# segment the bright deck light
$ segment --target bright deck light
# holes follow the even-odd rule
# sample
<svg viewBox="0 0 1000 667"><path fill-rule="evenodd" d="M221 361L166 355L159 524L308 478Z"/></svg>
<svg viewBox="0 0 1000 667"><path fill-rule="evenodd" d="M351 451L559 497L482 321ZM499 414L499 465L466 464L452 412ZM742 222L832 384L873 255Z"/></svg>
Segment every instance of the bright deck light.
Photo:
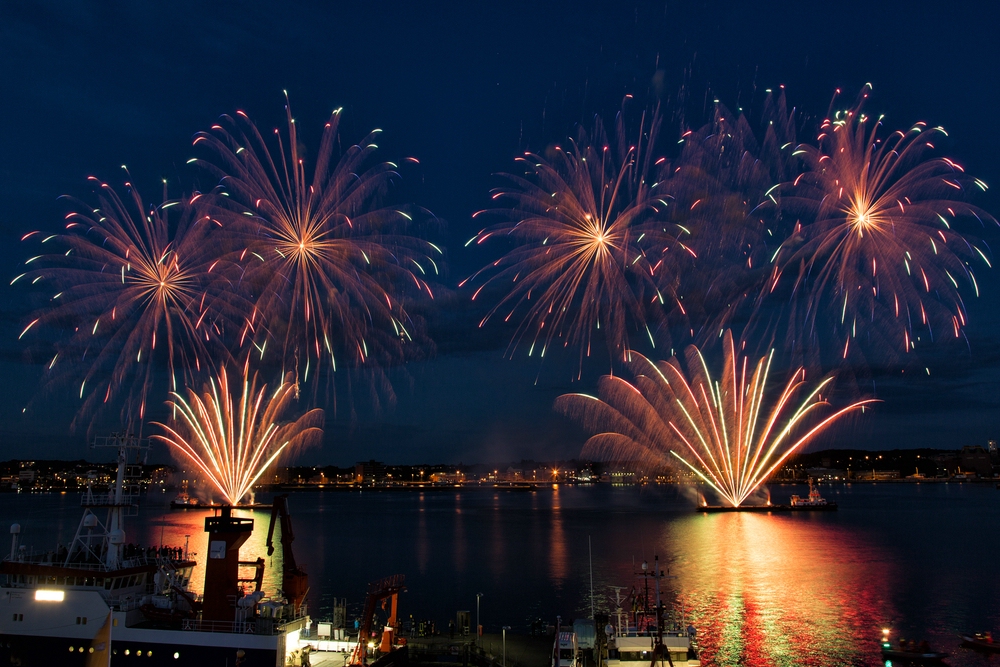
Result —
<svg viewBox="0 0 1000 667"><path fill-rule="evenodd" d="M35 601L53 601L60 602L64 600L65 592L61 590L53 590L39 589L35 591Z"/></svg>

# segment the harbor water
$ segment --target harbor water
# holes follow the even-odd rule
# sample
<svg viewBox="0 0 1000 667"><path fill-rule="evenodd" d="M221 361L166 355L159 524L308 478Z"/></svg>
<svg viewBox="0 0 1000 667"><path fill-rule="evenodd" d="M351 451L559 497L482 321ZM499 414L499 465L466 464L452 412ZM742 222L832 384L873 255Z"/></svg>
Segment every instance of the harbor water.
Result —
<svg viewBox="0 0 1000 667"><path fill-rule="evenodd" d="M548 486L533 490L453 489L301 492L290 495L297 559L310 576L309 606L314 619L330 615L335 598L347 598L349 618L360 612L368 582L396 572L406 575L407 589L401 600L401 617L433 621L442 633L459 610L468 611L474 625L477 611L487 633L508 626L525 634L538 618L545 623L591 616L591 602L598 613L615 613L615 586L625 595L641 582L636 576L642 562L658 559L667 572L665 596L679 616L696 627L704 665L878 665L881 628L951 653L950 665L986 665L987 658L959 647L958 632L1000 631L1000 581L995 574L1000 546L1000 492L991 484L880 483L820 486L823 496L839 504L839 511L784 514L697 514L691 490L675 487ZM0 494L0 522L21 524L22 543L44 552L71 541L79 519L79 494ZM188 547L202 562L207 554L204 510L169 510L170 493L146 496L138 516L129 520L127 543ZM255 533L242 552L244 560L267 557L266 590L278 588L280 549L268 558L265 545L269 511L244 512L255 519ZM806 487L774 486L769 492L776 503L793 494L805 495ZM193 582L200 587L204 570L197 570Z"/></svg>

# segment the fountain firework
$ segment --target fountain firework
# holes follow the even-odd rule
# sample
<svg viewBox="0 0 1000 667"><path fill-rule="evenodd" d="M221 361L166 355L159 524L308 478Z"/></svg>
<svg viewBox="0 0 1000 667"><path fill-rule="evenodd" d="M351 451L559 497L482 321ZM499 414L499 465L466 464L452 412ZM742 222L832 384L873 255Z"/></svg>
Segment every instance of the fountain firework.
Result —
<svg viewBox="0 0 1000 667"><path fill-rule="evenodd" d="M569 394L557 398L556 409L574 418L596 433L584 446L583 457L651 465L682 464L733 506L740 506L791 455L841 417L875 401L869 399L855 402L810 425L810 418L816 410L829 404L820 396L833 380L829 377L807 390L803 368L793 372L776 400L768 400L766 391L773 354L760 359L751 373L747 357L738 357L730 330L724 333L724 363L721 381L714 380L698 347L687 348L687 375L676 358L656 363L637 354L629 366L635 378L631 383L619 377L604 376L599 383L599 398L583 394Z"/></svg>
<svg viewBox="0 0 1000 667"><path fill-rule="evenodd" d="M187 398L175 391L169 403L178 416L175 425L155 424L165 432L153 436L190 460L229 504L238 504L250 491L267 469L279 459L315 442L322 434L323 413L321 409L310 410L295 420L284 424L279 423L297 394L295 384L287 379L270 395L265 384L258 388L256 374L251 380L244 374L239 398L231 391L227 373L223 367L217 379L213 378L201 394L189 388Z"/></svg>

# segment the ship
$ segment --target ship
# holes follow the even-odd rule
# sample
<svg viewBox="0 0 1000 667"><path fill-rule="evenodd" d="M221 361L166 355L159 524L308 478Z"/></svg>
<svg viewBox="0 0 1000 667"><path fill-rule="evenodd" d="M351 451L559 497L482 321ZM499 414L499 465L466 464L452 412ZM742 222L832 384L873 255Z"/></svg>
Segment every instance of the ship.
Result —
<svg viewBox="0 0 1000 667"><path fill-rule="evenodd" d="M310 627L304 600L307 586L305 573L296 566L291 551L291 526L285 502L275 502L268 538L268 553L273 553L272 537L276 518L281 517L284 564L281 593L271 598L262 589L264 560L240 561L240 547L252 535L254 519L234 516L231 507L223 506L205 518L208 546L203 594L198 596L189 587L195 564L186 547L154 546L142 548L127 541L125 518L138 514L138 475L149 449L149 441L130 434L120 433L96 440L93 446L117 449L117 477L107 492L95 492L90 486L81 499L83 514L70 547L39 553L21 544L19 524L11 525L11 551L0 563L0 664L29 666L54 664L87 667L140 664L154 666L189 664L236 665L243 667L281 667L298 659L299 635ZM241 569L252 568L253 576L241 577Z"/></svg>
<svg viewBox="0 0 1000 667"><path fill-rule="evenodd" d="M625 599L621 598L620 591L616 591L616 614L609 619L604 631L607 652L604 664L608 667L644 667L659 663L672 665L676 667L697 667L701 665L696 643L696 630L693 625L687 625L682 609L679 617L661 601L660 580L667 576L661 568L658 558L654 557L652 568L644 561L637 576L642 578L641 588L634 588ZM654 588L650 592L650 579ZM630 607L632 612L622 611Z"/></svg>

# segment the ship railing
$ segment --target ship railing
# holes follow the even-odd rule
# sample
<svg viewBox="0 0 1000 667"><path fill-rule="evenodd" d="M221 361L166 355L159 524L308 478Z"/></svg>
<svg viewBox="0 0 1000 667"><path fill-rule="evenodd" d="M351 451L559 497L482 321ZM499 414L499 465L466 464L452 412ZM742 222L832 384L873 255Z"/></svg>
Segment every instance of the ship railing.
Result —
<svg viewBox="0 0 1000 667"><path fill-rule="evenodd" d="M185 619L182 623L181 629L186 631L205 632L227 633L232 634L255 634L256 624L250 621L222 621L189 619Z"/></svg>

